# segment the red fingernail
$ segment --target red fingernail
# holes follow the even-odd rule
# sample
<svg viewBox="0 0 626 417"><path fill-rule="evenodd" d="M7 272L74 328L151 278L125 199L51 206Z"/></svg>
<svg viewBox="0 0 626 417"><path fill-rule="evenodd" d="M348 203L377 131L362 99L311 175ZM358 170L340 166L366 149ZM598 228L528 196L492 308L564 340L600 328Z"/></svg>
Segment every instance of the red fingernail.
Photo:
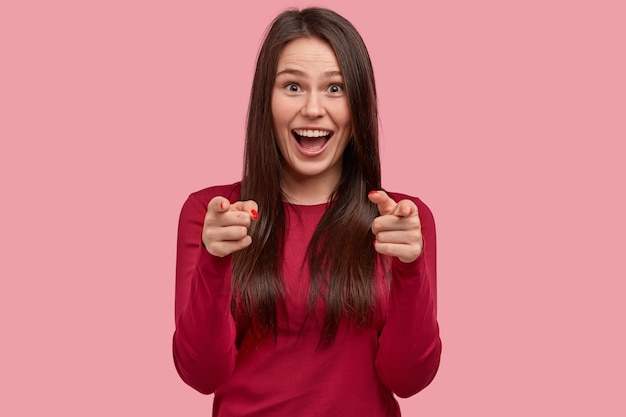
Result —
<svg viewBox="0 0 626 417"><path fill-rule="evenodd" d="M259 216L257 211L253 209L252 208L251 213L252 217L256 220Z"/></svg>
<svg viewBox="0 0 626 417"><path fill-rule="evenodd" d="M220 204L220 209L224 210L224 202L223 200Z"/></svg>
<svg viewBox="0 0 626 417"><path fill-rule="evenodd" d="M373 190L369 192L368 195L372 195L377 193L377 191L375 190Z"/></svg>

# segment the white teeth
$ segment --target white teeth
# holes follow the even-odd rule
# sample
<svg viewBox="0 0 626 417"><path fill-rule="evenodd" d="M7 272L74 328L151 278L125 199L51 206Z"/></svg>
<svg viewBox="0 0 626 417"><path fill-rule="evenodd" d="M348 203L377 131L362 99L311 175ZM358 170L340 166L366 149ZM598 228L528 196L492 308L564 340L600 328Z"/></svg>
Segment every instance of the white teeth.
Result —
<svg viewBox="0 0 626 417"><path fill-rule="evenodd" d="M298 129L293 131L299 136L308 137L319 137L326 136L330 135L331 132L322 130L312 130Z"/></svg>

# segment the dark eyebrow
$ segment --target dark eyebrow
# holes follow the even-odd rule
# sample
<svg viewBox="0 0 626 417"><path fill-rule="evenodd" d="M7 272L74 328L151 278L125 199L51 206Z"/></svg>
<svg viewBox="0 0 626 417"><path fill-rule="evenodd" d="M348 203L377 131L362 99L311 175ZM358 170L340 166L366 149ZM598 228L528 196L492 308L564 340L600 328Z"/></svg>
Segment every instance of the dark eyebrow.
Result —
<svg viewBox="0 0 626 417"><path fill-rule="evenodd" d="M326 72L322 75L326 78L330 78L334 76L342 76L342 75L341 71L329 71L327 72Z"/></svg>
<svg viewBox="0 0 626 417"><path fill-rule="evenodd" d="M305 78L310 78L303 71L295 69L286 69L277 73L276 76L277 77L284 74L288 74L297 76ZM341 71L328 71L323 74L324 79L325 78L330 78L334 76L342 76L342 75Z"/></svg>
<svg viewBox="0 0 626 417"><path fill-rule="evenodd" d="M305 73L302 71L294 69L286 69L281 71L276 74L277 77L284 74L294 75L307 78L306 77Z"/></svg>

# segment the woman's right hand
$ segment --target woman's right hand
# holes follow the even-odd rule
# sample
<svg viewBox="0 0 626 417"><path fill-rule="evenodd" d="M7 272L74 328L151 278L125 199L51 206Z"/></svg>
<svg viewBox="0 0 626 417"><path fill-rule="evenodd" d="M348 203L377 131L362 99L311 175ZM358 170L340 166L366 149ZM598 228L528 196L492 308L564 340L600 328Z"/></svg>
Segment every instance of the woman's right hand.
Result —
<svg viewBox="0 0 626 417"><path fill-rule="evenodd" d="M202 238L203 244L206 250L214 256L223 257L228 255L234 252L245 248L251 244L252 240L248 232L248 228L252 221L258 220L258 206L256 202L252 200L244 201L238 201L231 204L228 199L220 196L216 196L209 202L203 225Z"/></svg>

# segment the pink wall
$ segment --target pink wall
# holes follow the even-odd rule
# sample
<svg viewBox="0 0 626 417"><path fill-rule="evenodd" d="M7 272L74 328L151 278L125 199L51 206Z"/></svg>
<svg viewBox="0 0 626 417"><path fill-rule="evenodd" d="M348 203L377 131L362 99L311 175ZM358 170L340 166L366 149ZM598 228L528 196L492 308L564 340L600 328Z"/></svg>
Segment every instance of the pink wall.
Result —
<svg viewBox="0 0 626 417"><path fill-rule="evenodd" d="M625 372L624 289L626 83L624 6L621 1L479 1L391 2L340 1L321 3L342 13L360 30L370 50L377 77L383 132L384 187L420 196L434 211L439 233L439 308L444 350L440 372L429 388L401 404L405 416L614 416L626 414L622 398ZM171 357L176 226L179 209L188 194L200 188L239 180L246 108L255 56L266 24L286 6L311 4L297 1L227 2L111 0L97 1L12 1L0 6L0 243L1 415L132 416L209 416L211 400L184 385L175 372Z"/></svg>

